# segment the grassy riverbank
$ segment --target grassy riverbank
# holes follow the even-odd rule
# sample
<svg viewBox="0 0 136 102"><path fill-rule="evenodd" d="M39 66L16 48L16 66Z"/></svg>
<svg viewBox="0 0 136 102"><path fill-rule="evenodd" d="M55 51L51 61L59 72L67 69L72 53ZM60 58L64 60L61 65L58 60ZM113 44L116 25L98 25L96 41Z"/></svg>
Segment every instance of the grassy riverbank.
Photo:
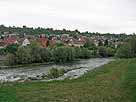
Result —
<svg viewBox="0 0 136 102"><path fill-rule="evenodd" d="M127 59L129 60L123 59L125 60L119 60L115 61L89 72L89 73L78 79L74 80L70 80L51 82L36 82L26 83L16 84L18 83L10 84L6 84L0 85L0 102L136 102L136 59Z"/></svg>

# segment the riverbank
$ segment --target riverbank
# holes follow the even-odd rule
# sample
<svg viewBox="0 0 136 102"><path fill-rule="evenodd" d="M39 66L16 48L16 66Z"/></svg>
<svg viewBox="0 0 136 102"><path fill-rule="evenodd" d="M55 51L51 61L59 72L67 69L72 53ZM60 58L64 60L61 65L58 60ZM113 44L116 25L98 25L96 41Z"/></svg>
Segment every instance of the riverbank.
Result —
<svg viewBox="0 0 136 102"><path fill-rule="evenodd" d="M20 68L33 67L42 66L52 64L54 63L50 62L46 63L48 62L44 63L38 63L28 64L14 65L10 66L6 66L3 64L1 64L0 69L7 69Z"/></svg>
<svg viewBox="0 0 136 102"><path fill-rule="evenodd" d="M136 89L135 85L136 85L135 81L136 77L136 59L121 59L123 60L117 59L119 60L114 61L88 72L88 73L81 77L77 79L71 80L58 81L48 82L39 82L19 83L12 83L0 85L0 102L51 102L135 102L136 100Z"/></svg>

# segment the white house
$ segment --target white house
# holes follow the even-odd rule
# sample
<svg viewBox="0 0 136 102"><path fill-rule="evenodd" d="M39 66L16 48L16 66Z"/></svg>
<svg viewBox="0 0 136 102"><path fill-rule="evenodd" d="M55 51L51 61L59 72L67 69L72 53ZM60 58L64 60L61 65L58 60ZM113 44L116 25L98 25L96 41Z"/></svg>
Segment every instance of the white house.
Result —
<svg viewBox="0 0 136 102"><path fill-rule="evenodd" d="M19 42L17 40L13 43L15 44L19 44Z"/></svg>
<svg viewBox="0 0 136 102"><path fill-rule="evenodd" d="M22 46L25 46L30 45L30 42L26 37L22 44Z"/></svg>

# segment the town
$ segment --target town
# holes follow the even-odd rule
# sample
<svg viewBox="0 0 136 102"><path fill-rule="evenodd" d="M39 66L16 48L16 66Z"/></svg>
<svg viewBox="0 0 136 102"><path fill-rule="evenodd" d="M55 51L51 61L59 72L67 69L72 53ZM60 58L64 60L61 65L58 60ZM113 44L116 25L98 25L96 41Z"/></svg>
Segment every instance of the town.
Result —
<svg viewBox="0 0 136 102"><path fill-rule="evenodd" d="M84 45L89 38L96 46L100 46L105 44L106 43L111 45L116 48L117 48L118 45L122 43L123 39L131 35L121 34L117 34L119 35L113 34L104 34L94 33L88 34L88 32L85 32L84 34L77 31L74 35L73 32L66 34L62 32L61 33L61 34L42 33L36 34L18 32L6 31L0 31L0 46L1 49L4 48L9 45L13 44L17 44L21 46L26 46L31 44L31 42L34 42L39 43L42 48L46 48L49 44L49 46L54 46L56 44L64 44L66 46L72 46L79 47L84 46ZM1 28L0 30L3 28L1 26L0 28ZM29 27L28 29L30 29Z"/></svg>
<svg viewBox="0 0 136 102"><path fill-rule="evenodd" d="M66 62L73 61L76 59L87 59L91 58L108 57L114 57L118 48L122 43L123 45L123 39L128 38L133 35L121 34L111 34L107 33L105 34L101 34L97 32L95 33L85 32L81 32L77 30L72 31L64 29L62 30L55 30L52 28L39 28L41 27L35 28L31 28L26 26L20 27L14 27L16 26L11 27L7 27L1 24L0 29L0 56L1 63L3 63L6 65L20 65L36 63L42 63L49 62L62 63ZM59 53L63 51L65 53Z"/></svg>

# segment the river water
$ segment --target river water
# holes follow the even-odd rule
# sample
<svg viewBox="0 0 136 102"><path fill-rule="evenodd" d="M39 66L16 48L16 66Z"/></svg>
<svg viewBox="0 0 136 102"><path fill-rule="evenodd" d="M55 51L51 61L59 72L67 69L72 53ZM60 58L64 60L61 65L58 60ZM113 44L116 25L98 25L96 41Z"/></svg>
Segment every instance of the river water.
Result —
<svg viewBox="0 0 136 102"><path fill-rule="evenodd" d="M7 81L14 80L14 78L16 78L20 76L33 77L38 76L36 75L40 75L47 74L48 70L52 68L63 68L67 69L82 68L89 68L87 69L91 70L102 65L106 64L113 59L103 58L92 58L94 59L90 59L77 61L73 63L67 63L59 65L54 64L50 65L39 66L33 67L16 68L8 69L1 69L0 72L0 81Z"/></svg>

